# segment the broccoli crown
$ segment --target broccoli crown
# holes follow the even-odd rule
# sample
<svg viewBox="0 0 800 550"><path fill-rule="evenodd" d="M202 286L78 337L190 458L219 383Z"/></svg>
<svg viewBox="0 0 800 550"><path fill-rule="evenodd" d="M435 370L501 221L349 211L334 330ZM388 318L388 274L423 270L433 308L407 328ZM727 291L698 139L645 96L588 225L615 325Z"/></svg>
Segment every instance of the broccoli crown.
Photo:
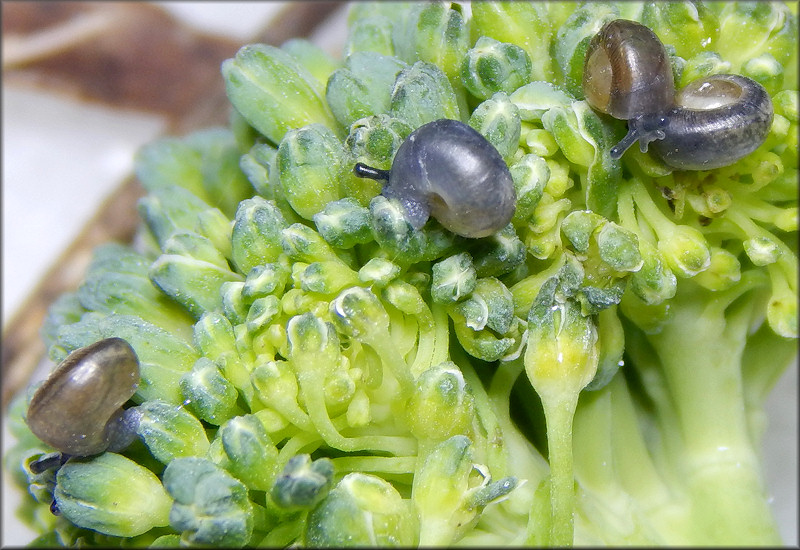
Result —
<svg viewBox="0 0 800 550"><path fill-rule="evenodd" d="M229 125L150 143L136 156L136 174L148 193L138 204L142 222L135 243L99 246L81 287L54 302L41 332L54 362L103 338L122 337L136 352L142 377L128 408L136 408L135 441L126 449L70 459L60 467L41 470L54 450L36 439L24 422L26 397L15 400L10 421L16 444L5 455L5 466L28 493L22 509L44 543L92 545L320 546L365 545L778 544L780 540L765 491L759 451L764 400L797 351L797 189L798 173L797 6L778 3L541 3L535 2L415 3L353 3L342 60L301 39L277 47L249 44L221 66L232 111ZM674 170L653 153L633 148L617 159L610 151L626 134L626 123L594 110L583 97L582 77L588 44L605 23L617 19L639 21L664 43L677 89L718 72L744 75L765 88L774 116L763 143L733 164L709 170ZM357 162L384 174L413 130L438 119L456 119L478 131L499 153L513 178L516 207L510 223L489 237L469 238L454 234L432 217L421 227L402 193L382 193L382 182L355 176ZM719 122L733 132L744 122Z"/></svg>

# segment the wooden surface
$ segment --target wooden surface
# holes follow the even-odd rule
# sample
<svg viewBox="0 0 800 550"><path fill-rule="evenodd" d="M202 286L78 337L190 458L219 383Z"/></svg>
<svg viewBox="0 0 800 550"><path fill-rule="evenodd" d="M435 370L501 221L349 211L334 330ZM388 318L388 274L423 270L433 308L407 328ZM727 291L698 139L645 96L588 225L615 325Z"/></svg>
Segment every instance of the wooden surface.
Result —
<svg viewBox="0 0 800 550"><path fill-rule="evenodd" d="M7 3L2 4L3 26L3 75L7 82L21 81L34 82L45 88L56 87L83 99L163 114L168 120L168 133L178 135L207 126L226 123L230 108L219 72L219 62L234 55L240 44L232 40L203 34L181 25L159 8L142 3L47 2L46 15L42 10L44 3ZM39 332L49 306L62 293L75 290L81 282L95 247L107 241L130 242L140 221L135 204L144 193L140 185L132 175L105 201L66 250L59 256L15 314L4 323L2 338L2 406L6 407L11 397L24 387L46 354ZM344 2L299 2L288 5L260 32L249 41L278 45L293 37L306 37L343 6ZM31 41L32 37L41 38L43 26L49 31L60 26L72 32L45 35L49 40ZM159 91L169 88L179 92L166 94ZM181 76L180 86L175 85L176 74Z"/></svg>

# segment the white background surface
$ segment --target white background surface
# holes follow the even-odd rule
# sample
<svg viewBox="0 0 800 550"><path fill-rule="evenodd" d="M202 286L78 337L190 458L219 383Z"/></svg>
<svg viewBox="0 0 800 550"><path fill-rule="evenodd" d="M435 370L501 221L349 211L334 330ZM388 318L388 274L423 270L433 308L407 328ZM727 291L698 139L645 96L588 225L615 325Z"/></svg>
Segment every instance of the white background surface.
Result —
<svg viewBox="0 0 800 550"><path fill-rule="evenodd" d="M10 89L3 87L2 271L2 319L14 312L57 256L75 237L85 222L131 171L133 154L140 145L156 137L164 128L164 121L156 117L83 104L51 94L27 89ZM789 545L797 545L797 367L791 368L774 392L768 408L769 428L765 441L768 482L784 540ZM226 35L244 41L259 29L286 3L206 2L156 2L184 20L204 30ZM3 546L27 544L34 536L12 516L19 497L7 483L4 471L2 541ZM332 25L316 34L312 40L337 56L344 36L341 15Z"/></svg>

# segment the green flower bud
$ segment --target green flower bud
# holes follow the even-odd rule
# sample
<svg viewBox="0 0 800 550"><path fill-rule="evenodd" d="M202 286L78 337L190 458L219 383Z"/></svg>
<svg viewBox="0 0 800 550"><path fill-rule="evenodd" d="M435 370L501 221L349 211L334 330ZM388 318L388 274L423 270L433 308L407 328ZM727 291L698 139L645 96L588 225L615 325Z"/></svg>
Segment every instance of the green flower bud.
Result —
<svg viewBox="0 0 800 550"><path fill-rule="evenodd" d="M674 273L669 269L663 256L653 245L645 241L640 241L639 248L643 261L642 268L631 276L630 280L632 292L646 304L651 305L659 304L673 297L677 288L677 280Z"/></svg>
<svg viewBox="0 0 800 550"><path fill-rule="evenodd" d="M406 421L411 432L417 439L440 441L455 435L469 433L474 415L474 399L459 368L453 363L449 361L426 369L415 381L413 389L406 407Z"/></svg>
<svg viewBox="0 0 800 550"><path fill-rule="evenodd" d="M238 392L231 382L224 377L215 363L206 357L201 357L195 364L191 371L183 375L180 380L180 386L187 403L187 407L201 419L211 424L219 426L229 419L243 413L241 409L237 404Z"/></svg>
<svg viewBox="0 0 800 550"><path fill-rule="evenodd" d="M292 38L281 44L280 49L288 53L317 80L320 85L324 86L333 72L340 66L340 63L327 54L325 50L308 40L300 38Z"/></svg>
<svg viewBox="0 0 800 550"><path fill-rule="evenodd" d="M445 546L454 543L473 527L484 507L491 502L503 497L517 486L516 478L506 478L492 483L485 466L473 464L471 441L466 436L456 435L437 445L427 457L414 479L412 498L418 511L420 522L420 546Z"/></svg>
<svg viewBox="0 0 800 550"><path fill-rule="evenodd" d="M322 238L336 248L351 248L357 244L369 242L372 238L369 222L370 221L368 208L362 207L355 199L348 197L327 204L323 210L312 217Z"/></svg>
<svg viewBox="0 0 800 550"><path fill-rule="evenodd" d="M715 48L721 56L732 63L733 72L737 72L749 60L768 52L776 56L777 62L786 67L795 65L791 61L797 50L797 21L785 4L771 3L727 3L718 14L719 26L719 37Z"/></svg>
<svg viewBox="0 0 800 550"><path fill-rule="evenodd" d="M554 277L547 280L542 287L530 311L528 318L528 341L524 359L526 372L534 388L543 400L548 399L558 400L570 393L576 394L595 377L598 361L597 331L590 317L584 316L578 303L571 299L562 300L557 298L556 289L560 281Z"/></svg>
<svg viewBox="0 0 800 550"><path fill-rule="evenodd" d="M362 206L368 206L370 200L381 192L383 185L380 181L356 177L351 168L358 162L380 169L389 170L395 155L397 151L413 129L403 121L384 114L379 114L355 121L350 127L349 133L345 141L345 148L349 155L348 161L344 165L340 180L340 185L343 195L356 200Z"/></svg>
<svg viewBox="0 0 800 550"><path fill-rule="evenodd" d="M473 240L467 248L473 259L474 266L478 277L495 277L503 275L512 271L524 262L526 255L526 247L519 238L512 224L510 224L498 232L490 236Z"/></svg>
<svg viewBox="0 0 800 550"><path fill-rule="evenodd" d="M403 121L413 128L417 128L427 123L443 118L460 120L460 113L456 97L452 87L446 76L438 66L422 61L418 61L411 66L401 71L396 80L392 90L390 115Z"/></svg>
<svg viewBox="0 0 800 550"><path fill-rule="evenodd" d="M226 216L217 208L210 208L197 213L196 220L196 231L208 239L219 252L226 258L232 258L231 242L232 224L231 220Z"/></svg>
<svg viewBox="0 0 800 550"><path fill-rule="evenodd" d="M442 303L458 302L472 292L475 288L477 277L471 257L466 251L456 255L450 256L432 266L431 296L434 301Z"/></svg>
<svg viewBox="0 0 800 550"><path fill-rule="evenodd" d="M356 273L341 262L337 261L327 261L323 262L315 262L308 265L303 272L301 276L301 289L327 295L337 293L347 287L357 285L360 281Z"/></svg>
<svg viewBox="0 0 800 550"><path fill-rule="evenodd" d="M467 326L477 331L487 327L500 334L506 333L511 326L514 317L513 298L511 293L503 283L494 277L478 279L474 289L467 299L455 307L465 318Z"/></svg>
<svg viewBox="0 0 800 550"><path fill-rule="evenodd" d="M355 545L374 546L410 546L416 543L415 536L415 523L410 509L393 486L382 479L372 475L355 472L346 475L308 515L305 534L305 545L312 547Z"/></svg>
<svg viewBox="0 0 800 550"><path fill-rule="evenodd" d="M276 479L270 493L272 501L280 508L289 510L308 509L313 507L328 494L333 484L334 466L330 459L324 457L313 461L308 453L291 457L281 473Z"/></svg>
<svg viewBox="0 0 800 550"><path fill-rule="evenodd" d="M248 498L247 488L239 481L207 459L192 457L175 459L165 469L163 477L163 485L175 501L169 514L169 523L172 528L181 533L182 544L224 547L242 547L248 543L252 534L254 521L253 505Z"/></svg>
<svg viewBox="0 0 800 550"><path fill-rule="evenodd" d="M55 501L60 512L64 517L77 526L118 537L133 537L144 533L155 527L162 527L169 524L171 500L156 476L148 469L125 457L114 453L107 452L88 459L72 459L59 469L56 478Z"/></svg>
<svg viewBox="0 0 800 550"><path fill-rule="evenodd" d="M595 377L586 385L585 390L592 391L601 389L609 383L623 364L623 353L625 349L625 336L622 324L617 314L616 307L612 306L601 310L597 316L598 349L599 349L598 365Z"/></svg>
<svg viewBox="0 0 800 550"><path fill-rule="evenodd" d="M218 435L222 440L222 444L229 461L228 470L250 489L265 491L270 490L273 480L277 473L277 463L278 451L266 431L260 420L253 414L234 417L220 427Z"/></svg>
<svg viewBox="0 0 800 550"><path fill-rule="evenodd" d="M371 16L358 19L349 24L347 40L344 46L343 55L348 56L355 52L362 51L373 51L388 56L394 56L394 47L392 39L392 31L393 27L392 20L385 16L376 14Z"/></svg>
<svg viewBox="0 0 800 550"><path fill-rule="evenodd" d="M561 230L576 251L582 254L589 252L591 241L596 229L603 226L608 223L608 220L590 210L577 210L571 212L564 217L561 226Z"/></svg>
<svg viewBox="0 0 800 550"><path fill-rule="evenodd" d="M697 79L716 74L727 73L731 72L731 63L721 58L717 52L711 51L701 51L689 58L686 63L681 74L680 80L676 82L676 87L680 88L685 86Z"/></svg>
<svg viewBox="0 0 800 550"><path fill-rule="evenodd" d="M398 276L401 270L400 266L386 259L377 257L373 257L365 263L358 272L358 276L361 281L365 283L372 283L378 286L384 286Z"/></svg>
<svg viewBox="0 0 800 550"><path fill-rule="evenodd" d="M211 208L208 204L189 191L176 185L173 185L152 190L138 202L138 211L160 246L175 232L184 231L195 231L199 214Z"/></svg>
<svg viewBox="0 0 800 550"><path fill-rule="evenodd" d="M254 334L266 330L280 313L280 302L278 298L274 296L268 296L254 300L247 313L246 321L247 331Z"/></svg>
<svg viewBox="0 0 800 550"><path fill-rule="evenodd" d="M544 159L534 154L529 154L524 156L511 166L510 170L514 183L517 199L516 209L512 222L516 224L521 224L528 220L541 199L544 189L548 182L550 175L550 169Z"/></svg>
<svg viewBox="0 0 800 550"><path fill-rule="evenodd" d="M286 223L282 214L275 204L260 197L254 197L241 202L237 211L232 234L232 253L233 261L240 273L247 274L253 267L275 261L281 252L279 236L282 229L286 227Z"/></svg>
<svg viewBox="0 0 800 550"><path fill-rule="evenodd" d="M387 286L382 290L381 295L384 300L406 315L430 315L428 305L416 286L400 279L395 279L387 284ZM426 323L426 318L417 320L421 323Z"/></svg>
<svg viewBox="0 0 800 550"><path fill-rule="evenodd" d="M236 109L249 123L274 144L280 143L287 131L314 123L337 127L323 100L323 89L311 73L287 53L277 48L263 44L254 44L242 47L233 58L222 63L222 73L225 81L228 98Z"/></svg>
<svg viewBox="0 0 800 550"><path fill-rule="evenodd" d="M217 265L183 256L170 254L163 254L152 264L149 275L154 284L164 292L186 308L195 318L199 318L205 311L218 309L222 306L221 299L221 287L225 282L241 280L241 276Z"/></svg>
<svg viewBox="0 0 800 550"><path fill-rule="evenodd" d="M552 34L555 28L547 14L547 9L543 4L518 2L484 3L480 2L471 6L472 10L472 19L470 23L473 40L484 35L504 43L516 44L525 50L530 60L537 60L532 66L529 80L551 80L553 75L552 57L550 53Z"/></svg>
<svg viewBox="0 0 800 550"><path fill-rule="evenodd" d="M758 236L743 241L744 250L750 260L757 266L763 266L771 264L778 260L780 253L780 246L767 236Z"/></svg>
<svg viewBox="0 0 800 550"><path fill-rule="evenodd" d="M798 92L795 90L782 90L776 94L772 99L775 113L787 118L790 122L798 123L798 115L799 107Z"/></svg>
<svg viewBox="0 0 800 550"><path fill-rule="evenodd" d="M296 223L281 231L280 242L284 252L291 259L296 262L298 261L310 264L316 261L339 261L339 258L330 246L323 239L318 233L311 228L301 223Z"/></svg>
<svg viewBox="0 0 800 550"><path fill-rule="evenodd" d="M174 233L167 239L163 246L163 251L168 254L173 254L186 256L198 260L216 265L227 270L228 264L227 259L214 245L209 239L193 232L182 231Z"/></svg>
<svg viewBox="0 0 800 550"><path fill-rule="evenodd" d="M747 60L742 67L742 74L754 80L763 86L771 95L783 89L784 69L771 53L766 52L756 57Z"/></svg>
<svg viewBox="0 0 800 550"><path fill-rule="evenodd" d="M392 87L399 73L408 66L397 58L369 51L354 53L346 58L344 67L336 70L327 82L326 99L334 115L341 125L347 127L362 118L383 113L389 110Z"/></svg>
<svg viewBox="0 0 800 550"><path fill-rule="evenodd" d="M144 441L150 451L156 459L165 464L169 464L174 458L192 456L203 456L208 451L209 445L204 428L198 419L180 406L176 406L162 401L147 401L138 407L141 415L137 429L137 433Z"/></svg>
<svg viewBox="0 0 800 550"><path fill-rule="evenodd" d="M468 52L462 64L461 74L465 86L472 95L483 101L498 92L510 93L529 82L532 67L531 60L526 51L514 44L503 43L486 36L481 36Z"/></svg>
<svg viewBox="0 0 800 550"><path fill-rule="evenodd" d="M303 367L309 366L318 367L327 370L334 366L333 360L338 359L339 347L339 341L333 326L311 313L305 313L291 318L286 327L290 358L299 360L304 359L310 359L314 361L315 365L303 365Z"/></svg>
<svg viewBox="0 0 800 550"><path fill-rule="evenodd" d="M486 328L476 330L470 325L479 326L485 320L480 315L480 311L471 311L479 307L467 308L458 307L464 303L450 306L447 311L452 320L457 339L466 352L472 356L487 362L497 361L507 356L521 338L521 334L504 335L499 337L492 331Z"/></svg>
<svg viewBox="0 0 800 550"><path fill-rule="evenodd" d="M280 187L276 169L277 148L265 143L255 143L246 154L241 156L239 166L258 195L269 200L278 200L284 194Z"/></svg>
<svg viewBox="0 0 800 550"><path fill-rule="evenodd" d="M329 128L321 124L314 124L289 130L281 141L278 150L277 165L280 182L286 198L294 210L304 219L312 219L313 215L323 210L327 203L340 198L338 175L344 160L344 150L341 142Z"/></svg>
<svg viewBox="0 0 800 550"><path fill-rule="evenodd" d="M556 154L559 150L558 144L550 133L546 130L539 128L533 128L524 133L524 144L530 153L543 157L550 157Z"/></svg>
<svg viewBox="0 0 800 550"><path fill-rule="evenodd" d="M225 316L218 312L206 312L198 321L194 327L193 340L195 345L200 351L204 355L215 362L221 355L234 349L235 345L235 340L233 328L230 322Z"/></svg>
<svg viewBox="0 0 800 550"><path fill-rule="evenodd" d="M282 295L289 278L290 273L288 263L279 261L253 267L247 274L242 291L242 297L249 300L265 297L269 295L274 295L278 296Z"/></svg>
<svg viewBox="0 0 800 550"><path fill-rule="evenodd" d="M612 222L608 222L598 229L595 237L601 259L614 270L625 272L637 272L643 267L643 259L639 250L639 241L636 234Z"/></svg>
<svg viewBox="0 0 800 550"><path fill-rule="evenodd" d="M526 121L541 121L544 114L551 109L558 107L565 107L572 103L573 99L569 95L552 83L544 81L534 81L519 88L509 95L511 100L518 107L521 120Z"/></svg>
<svg viewBox="0 0 800 550"><path fill-rule="evenodd" d="M700 231L692 227L683 225L675 225L670 228L668 235L660 235L658 249L665 259L668 265L677 276L684 277L691 277L707 269L710 264L710 252L708 244Z"/></svg>
<svg viewBox="0 0 800 550"><path fill-rule="evenodd" d="M371 290L360 287L352 287L341 292L335 299L330 302L330 309L331 319L340 333L358 338L369 337L378 333L388 333L389 319L387 314L377 297Z"/></svg>
<svg viewBox="0 0 800 550"><path fill-rule="evenodd" d="M476 107L469 119L469 125L485 137L498 151L505 160L510 160L518 149L521 129L521 123L517 106L509 100L505 93L497 93Z"/></svg>
<svg viewBox="0 0 800 550"><path fill-rule="evenodd" d="M542 115L542 123L544 127L553 137L567 160L575 164L588 167L594 161L595 149L583 136L575 112L571 109L559 107L553 107Z"/></svg>
<svg viewBox="0 0 800 550"><path fill-rule="evenodd" d="M222 311L232 324L238 325L244 322L249 310L249 305L242 295L242 291L244 287L244 282L240 281L230 281L222 284L220 288L220 292L222 304Z"/></svg>
<svg viewBox="0 0 800 550"><path fill-rule="evenodd" d="M137 151L134 161L134 168L137 178L148 192L173 186L178 185L190 193L200 198L204 198L203 177L201 166L201 153L186 140L172 137L165 137L146 144Z"/></svg>
<svg viewBox="0 0 800 550"><path fill-rule="evenodd" d="M719 30L719 21L713 12L703 4L691 3L645 3L642 8L641 23L650 28L659 38L663 43L672 45L675 49L678 56L687 59L695 55L709 46L713 48L717 41Z"/></svg>
<svg viewBox="0 0 800 550"><path fill-rule="evenodd" d="M770 326L775 333L786 338L798 338L798 318L797 293L786 288L774 290L767 306L767 320Z"/></svg>
<svg viewBox="0 0 800 550"><path fill-rule="evenodd" d="M694 277L694 281L705 288L716 291L724 290L731 287L741 279L741 266L739 261L736 256L727 250L716 247L711 247L710 263L709 268Z"/></svg>
<svg viewBox="0 0 800 550"><path fill-rule="evenodd" d="M289 364L284 361L270 361L256 365L251 374L251 383L256 391L256 395L262 403L273 408L294 422L298 417L296 413L301 411L298 402L299 389L297 379Z"/></svg>

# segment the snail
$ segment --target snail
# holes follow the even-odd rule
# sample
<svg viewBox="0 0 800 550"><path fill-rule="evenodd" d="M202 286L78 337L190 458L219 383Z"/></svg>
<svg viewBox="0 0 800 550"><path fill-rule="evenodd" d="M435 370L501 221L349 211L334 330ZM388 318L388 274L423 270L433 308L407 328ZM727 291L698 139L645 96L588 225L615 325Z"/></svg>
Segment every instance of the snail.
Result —
<svg viewBox="0 0 800 550"><path fill-rule="evenodd" d="M583 77L583 89L586 100L594 109L628 122L628 134L609 151L612 158L617 159L638 140L641 152L646 152L650 143L658 157L671 168L682 170L706 170L728 165L751 153L764 142L771 126L773 115L772 102L766 90L752 79L739 75L716 74L693 81L676 94L670 61L664 46L652 30L634 21L619 19L606 23L590 42L586 53Z"/></svg>
<svg viewBox="0 0 800 550"><path fill-rule="evenodd" d="M497 149L478 132L466 124L451 119L440 119L423 125L410 134L397 151L389 171L376 169L357 162L354 168L355 175L385 182L381 193L388 198L396 198L401 202L413 227L419 230L431 216L447 229L463 237L476 238L492 235L509 224L515 211L516 193L509 169Z"/></svg>
<svg viewBox="0 0 800 550"><path fill-rule="evenodd" d="M56 367L34 394L28 407L26 421L32 432L42 441L60 452L62 456L45 455L39 464L31 464L32 470L43 470L64 462L64 456L90 456L107 450L114 451L122 450L134 440L139 411L134 408L123 410L122 406L132 397L139 384L139 363L133 348L122 338L108 338L74 351Z"/></svg>

